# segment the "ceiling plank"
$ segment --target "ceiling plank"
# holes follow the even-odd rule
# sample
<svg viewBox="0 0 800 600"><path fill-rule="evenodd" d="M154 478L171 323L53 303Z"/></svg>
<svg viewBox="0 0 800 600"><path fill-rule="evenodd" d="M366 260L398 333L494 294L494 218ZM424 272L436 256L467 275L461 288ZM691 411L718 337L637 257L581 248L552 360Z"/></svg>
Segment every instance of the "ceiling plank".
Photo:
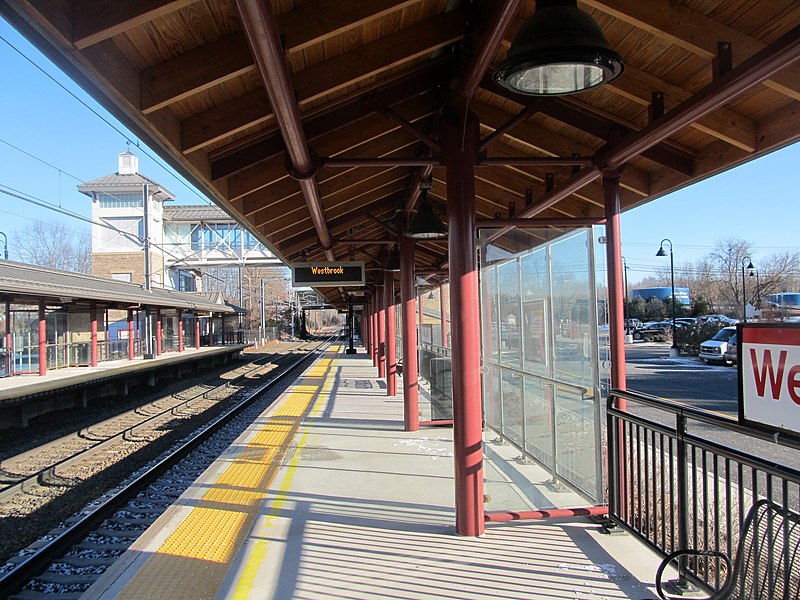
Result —
<svg viewBox="0 0 800 600"><path fill-rule="evenodd" d="M734 64L740 63L764 48L766 44L676 2L641 2L641 0L582 0L582 4L596 9L643 30L659 38L664 39L709 60L717 56L717 41L731 42L734 55ZM765 85L795 100L800 100L800 64L795 63L789 65L764 82Z"/></svg>
<svg viewBox="0 0 800 600"><path fill-rule="evenodd" d="M342 33L360 27L370 21L379 19L391 13L405 9L421 2L421 0L371 0L367 2L360 0L317 0L310 3L303 4L298 8L277 16L278 25L288 54L303 50L312 45L320 43Z"/></svg>
<svg viewBox="0 0 800 600"><path fill-rule="evenodd" d="M364 80L374 77L391 70L404 63L409 63L464 38L464 14L459 10L438 15L354 50L295 73L292 78L298 100L301 106Z"/></svg>
<svg viewBox="0 0 800 600"><path fill-rule="evenodd" d="M148 114L227 81L256 71L256 66L253 61L250 48L246 39L240 32L200 47L193 51L145 70L141 74L141 109L144 114Z"/></svg>
<svg viewBox="0 0 800 600"><path fill-rule="evenodd" d="M84 49L92 45L167 14L193 4L197 0L139 0L127 2L114 2L107 0L75 0L74 5L73 32L73 44L79 49Z"/></svg>

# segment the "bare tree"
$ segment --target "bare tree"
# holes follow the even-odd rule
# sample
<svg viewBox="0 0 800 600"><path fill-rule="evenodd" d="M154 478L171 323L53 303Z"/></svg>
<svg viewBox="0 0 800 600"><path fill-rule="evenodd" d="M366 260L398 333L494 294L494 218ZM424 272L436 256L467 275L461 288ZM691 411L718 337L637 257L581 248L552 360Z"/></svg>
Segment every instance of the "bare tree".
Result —
<svg viewBox="0 0 800 600"><path fill-rule="evenodd" d="M56 269L85 273L91 272L91 246L89 233L76 235L75 231L58 222L47 222L35 221L22 229L13 232L10 247L11 258L25 263Z"/></svg>

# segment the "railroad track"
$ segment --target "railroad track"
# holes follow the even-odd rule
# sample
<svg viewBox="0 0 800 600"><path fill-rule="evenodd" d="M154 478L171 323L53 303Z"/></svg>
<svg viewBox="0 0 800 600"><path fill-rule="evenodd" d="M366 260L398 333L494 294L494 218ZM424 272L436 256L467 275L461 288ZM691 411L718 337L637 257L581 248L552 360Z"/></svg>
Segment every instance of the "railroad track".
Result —
<svg viewBox="0 0 800 600"><path fill-rule="evenodd" d="M297 366L323 350L321 346L272 373L268 381L258 381L254 369L249 370L250 378L257 381L232 407L179 443L114 489L93 502L58 528L32 545L0 569L0 598L19 593L15 598L26 599L57 595L62 598L78 597L133 540L174 501L224 449L228 447L249 422L264 410L265 405L256 402L269 388L286 379ZM69 550L69 558L59 562L57 558ZM195 457L177 466L190 452ZM244 373L236 381L248 378ZM58 478L64 476L60 466Z"/></svg>
<svg viewBox="0 0 800 600"><path fill-rule="evenodd" d="M20 493L41 493L40 487L57 485L59 481L68 481L76 475L75 469L88 462L98 465L105 464L101 456L121 452L119 446L127 446L129 451L134 450L136 445L132 441L146 442L156 431L163 430L173 421L192 417L209 409L219 401L231 396L235 386L263 376L278 367L282 360L290 359L295 351L303 352L303 344L290 350L288 354L272 353L261 357L228 373L203 382L188 389L145 404L122 414L84 428L79 431L2 461L0 465L0 504L7 502ZM83 477L89 474L84 470Z"/></svg>

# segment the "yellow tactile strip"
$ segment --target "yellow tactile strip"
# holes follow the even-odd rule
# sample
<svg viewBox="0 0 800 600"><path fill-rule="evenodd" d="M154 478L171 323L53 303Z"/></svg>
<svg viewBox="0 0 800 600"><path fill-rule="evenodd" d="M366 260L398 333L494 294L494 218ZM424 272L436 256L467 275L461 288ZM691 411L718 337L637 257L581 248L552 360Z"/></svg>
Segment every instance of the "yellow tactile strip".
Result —
<svg viewBox="0 0 800 600"><path fill-rule="evenodd" d="M276 410L202 497L188 515L130 580L117 598L141 600L148 598L214 598L239 547L255 519L270 486L287 453L303 420L322 389L333 363L332 355L340 350L334 347L314 364L298 381Z"/></svg>

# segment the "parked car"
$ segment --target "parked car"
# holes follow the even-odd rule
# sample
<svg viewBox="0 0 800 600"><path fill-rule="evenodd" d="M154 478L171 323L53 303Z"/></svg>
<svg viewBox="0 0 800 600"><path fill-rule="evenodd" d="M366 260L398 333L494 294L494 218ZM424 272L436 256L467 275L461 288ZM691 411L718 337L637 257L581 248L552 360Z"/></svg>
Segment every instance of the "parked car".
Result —
<svg viewBox="0 0 800 600"><path fill-rule="evenodd" d="M727 347L723 355L727 364L737 364L738 360L738 344L737 335L736 333L729 339L727 343Z"/></svg>
<svg viewBox="0 0 800 600"><path fill-rule="evenodd" d="M730 318L724 315L718 314L708 314L698 318L699 321L705 323L715 323L727 325L735 325L738 321Z"/></svg>
<svg viewBox="0 0 800 600"><path fill-rule="evenodd" d="M651 340L657 337L665 337L669 335L671 331L671 322L653 322L651 323L647 323L640 327L633 330L632 334L634 340Z"/></svg>
<svg viewBox="0 0 800 600"><path fill-rule="evenodd" d="M707 363L729 364L725 356L730 340L736 333L736 327L729 326L721 329L709 340L702 342L700 345L699 357Z"/></svg>

